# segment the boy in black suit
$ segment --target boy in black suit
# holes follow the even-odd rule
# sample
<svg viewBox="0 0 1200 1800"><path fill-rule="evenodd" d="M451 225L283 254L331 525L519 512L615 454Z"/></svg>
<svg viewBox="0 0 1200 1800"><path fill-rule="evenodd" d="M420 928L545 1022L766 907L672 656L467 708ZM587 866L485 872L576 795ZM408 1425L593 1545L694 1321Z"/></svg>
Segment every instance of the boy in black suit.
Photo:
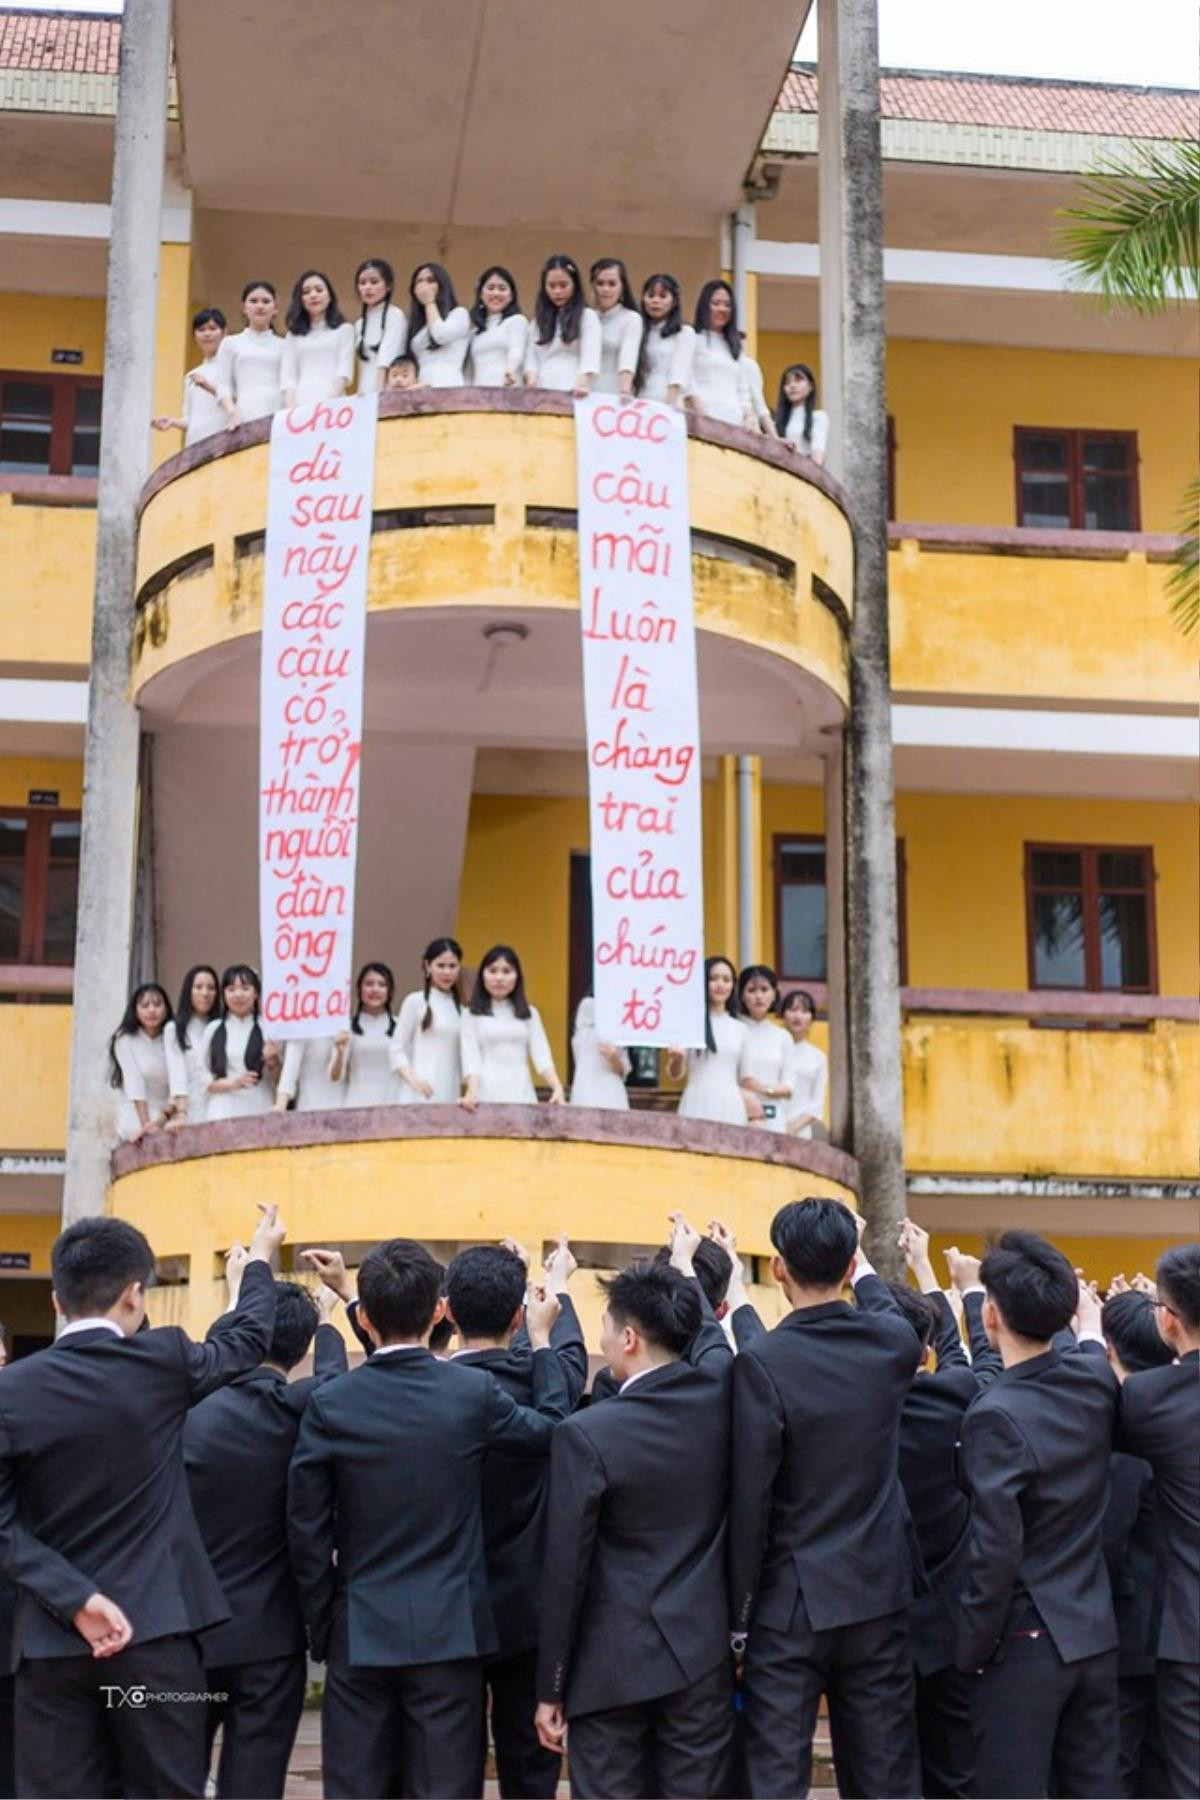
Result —
<svg viewBox="0 0 1200 1800"><path fill-rule="evenodd" d="M1200 1784L1200 1425L1200 1244L1185 1244L1166 1251L1156 1270L1158 1330L1178 1362L1132 1375L1122 1386L1116 1446L1145 1460L1153 1470L1156 1488L1158 1550L1163 1581L1163 1607L1156 1666L1156 1703L1161 1749L1167 1767L1167 1796L1195 1796Z"/></svg>
<svg viewBox="0 0 1200 1800"><path fill-rule="evenodd" d="M914 1687L907 1610L914 1589L908 1519L897 1471L899 1421L918 1358L912 1330L902 1316L858 1310L841 1298L857 1257L855 1216L837 1200L811 1199L785 1206L772 1222L772 1270L794 1309L775 1329L743 1345L733 1364L733 1478L730 1535L732 1626L735 1650L744 1648L745 1750L749 1789L752 1796L805 1795L810 1784L813 1731L822 1690L827 1694L840 1792L845 1796L910 1796L920 1793L914 1714Z"/></svg>
<svg viewBox="0 0 1200 1800"><path fill-rule="evenodd" d="M490 1599L499 1638L498 1654L485 1663L500 1792L504 1800L553 1800L561 1774L561 1755L542 1746L535 1730L538 1597L542 1571L549 1461L513 1456L497 1448L484 1463L482 1501ZM523 1321L529 1258L517 1245L471 1247L455 1256L447 1267L445 1287L448 1317L457 1328L461 1347L452 1360L487 1370L519 1405L532 1405L533 1359ZM562 1365L572 1411L578 1405L586 1379L589 1356L567 1289L576 1264L564 1236L546 1263L543 1278L562 1308L551 1332L550 1345Z"/></svg>
<svg viewBox="0 0 1200 1800"><path fill-rule="evenodd" d="M364 1366L323 1385L308 1402L291 1467L288 1521L292 1560L314 1654L327 1664L323 1719L324 1792L332 1800L372 1800L395 1792L417 1800L478 1796L484 1783L483 1661L499 1648L488 1588L481 1505L483 1466L489 1450L544 1459L555 1422L570 1410L563 1366L548 1345L559 1302L539 1286L527 1302L533 1410L518 1405L487 1370L435 1359L426 1347L432 1327L444 1314L441 1267L420 1244L397 1238L372 1250L359 1269L359 1321L376 1347Z"/></svg>
<svg viewBox="0 0 1200 1800"><path fill-rule="evenodd" d="M729 1457L728 1356L695 1366L685 1359L702 1322L701 1296L683 1271L659 1264L641 1264L607 1281L601 1344L619 1391L558 1427L552 1449L538 1670L538 1731L547 1749L560 1750L567 1733L574 1796L718 1796L725 1791L733 1723L731 1670L726 1635L725 1538Z"/></svg>
<svg viewBox="0 0 1200 1800"><path fill-rule="evenodd" d="M54 1302L66 1324L55 1345L7 1370L0 1387L0 1567L18 1583L16 1708L18 1791L27 1796L103 1794L115 1772L120 1791L129 1794L200 1794L204 1783L205 1707L155 1696L201 1693L206 1685L194 1634L229 1616L192 1513L182 1454L182 1434L190 1406L259 1363L270 1344L276 1299L268 1261L285 1236L273 1206L264 1209L245 1268L237 1310L204 1344L194 1344L178 1329L141 1330L155 1258L143 1234L117 1218L86 1218L61 1233L51 1254Z"/></svg>
<svg viewBox="0 0 1200 1800"><path fill-rule="evenodd" d="M303 1619L288 1561L286 1515L288 1469L304 1409L318 1382L348 1370L342 1335L327 1321L337 1298L326 1288L320 1301L297 1283L277 1282L273 1335L264 1362L194 1408L185 1427L184 1452L191 1498L205 1545L233 1617L202 1634L206 1691L226 1697L208 1704L207 1735L209 1754L219 1725L223 1732L216 1787L219 1800L267 1799L282 1795L306 1686L306 1655ZM288 1376L311 1347L316 1336L314 1377L289 1383ZM226 1268L231 1300L236 1302L242 1272L235 1262Z"/></svg>
<svg viewBox="0 0 1200 1800"><path fill-rule="evenodd" d="M1101 1548L1118 1386L1102 1352L1091 1296L1085 1293L1089 1317L1081 1316L1081 1348L1060 1352L1053 1340L1068 1329L1082 1298L1077 1276L1061 1252L1030 1232L1007 1232L982 1263L984 1329L1004 1362L1004 1373L967 1410L962 1425L961 1473L973 1507L959 1622L957 1666L978 1673L972 1711L976 1734L977 1791L997 1799L1046 1795L1053 1774L1060 1796L1106 1797L1118 1792L1117 1631Z"/></svg>

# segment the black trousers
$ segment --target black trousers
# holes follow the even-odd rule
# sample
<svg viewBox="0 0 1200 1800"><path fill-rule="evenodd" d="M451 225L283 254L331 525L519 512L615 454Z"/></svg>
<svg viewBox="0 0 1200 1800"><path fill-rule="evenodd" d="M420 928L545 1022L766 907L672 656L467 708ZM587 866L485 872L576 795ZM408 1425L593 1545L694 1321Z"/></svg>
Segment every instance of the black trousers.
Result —
<svg viewBox="0 0 1200 1800"><path fill-rule="evenodd" d="M70 1800L74 1796L102 1796L116 1789L129 1800L170 1800L203 1795L205 1775L205 1675L195 1640L188 1635L132 1643L118 1655L100 1661L86 1655L23 1661L16 1675L17 1791L28 1800Z"/></svg>
<svg viewBox="0 0 1200 1800"><path fill-rule="evenodd" d="M1118 1688L1120 1782L1119 1793L1126 1800L1159 1800L1168 1793L1167 1776L1161 1753L1156 1714L1156 1682L1153 1674L1136 1676L1119 1676Z"/></svg>
<svg viewBox="0 0 1200 1800"><path fill-rule="evenodd" d="M821 1694L826 1694L839 1793L846 1800L905 1800L922 1792L915 1720L915 1688L907 1614L901 1611L868 1622L814 1632L801 1596L787 1632L755 1624L750 1633L743 1674L745 1763L749 1795L769 1800L807 1795L811 1782L813 1737Z"/></svg>
<svg viewBox="0 0 1200 1800"><path fill-rule="evenodd" d="M729 1792L734 1715L732 1671L725 1661L713 1673L677 1692L645 1702L569 1717L568 1758L573 1800L718 1800Z"/></svg>
<svg viewBox="0 0 1200 1800"><path fill-rule="evenodd" d="M927 1800L958 1800L973 1793L974 1743L971 1714L975 1678L950 1667L932 1674L916 1676L916 1715L921 1771L921 1791Z"/></svg>
<svg viewBox="0 0 1200 1800"><path fill-rule="evenodd" d="M492 1731L501 1800L554 1800L562 1772L562 1755L545 1750L538 1739L534 1721L537 1704L537 1652L536 1647L488 1662L483 1671L490 1700Z"/></svg>
<svg viewBox="0 0 1200 1800"><path fill-rule="evenodd" d="M16 1793L14 1703L15 1677L3 1675L0 1679L0 1800L12 1800Z"/></svg>
<svg viewBox="0 0 1200 1800"><path fill-rule="evenodd" d="M987 1800L1037 1800L1053 1787L1060 1800L1103 1800L1120 1792L1117 1657L1116 1650L1069 1664L1064 1663L1036 1610L1027 1605L1015 1616L1000 1652L975 1679L972 1712L976 1749L975 1792Z"/></svg>
<svg viewBox="0 0 1200 1800"><path fill-rule="evenodd" d="M460 1660L434 1664L380 1667L352 1666L333 1647L327 1665L322 1720L323 1783L326 1800L479 1800L484 1782L483 1671L479 1660Z"/></svg>
<svg viewBox="0 0 1200 1800"><path fill-rule="evenodd" d="M209 1692L226 1698L209 1700L206 1719L206 1766L210 1766L213 1742L219 1726L223 1733L216 1778L218 1800L282 1800L289 1761L303 1707L307 1664L303 1651L282 1657L236 1665L207 1668L205 1679Z"/></svg>
<svg viewBox="0 0 1200 1800"><path fill-rule="evenodd" d="M1193 1800L1200 1786L1200 1663L1160 1660L1156 1666L1156 1709L1159 1747L1166 1766L1167 1786L1162 1790L1165 1795Z"/></svg>

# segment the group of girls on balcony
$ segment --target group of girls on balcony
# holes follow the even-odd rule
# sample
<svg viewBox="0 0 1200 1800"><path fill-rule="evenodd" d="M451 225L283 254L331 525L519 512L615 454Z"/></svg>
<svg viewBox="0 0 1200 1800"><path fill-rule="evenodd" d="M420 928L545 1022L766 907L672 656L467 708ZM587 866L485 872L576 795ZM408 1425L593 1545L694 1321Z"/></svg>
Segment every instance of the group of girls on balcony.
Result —
<svg viewBox="0 0 1200 1800"><path fill-rule="evenodd" d="M372 257L359 264L355 280L360 310L356 323L345 319L328 275L308 269L296 280L285 315L286 335L276 334L277 294L271 282L251 281L242 291L245 329L227 337L225 316L213 306L196 313L192 329L203 360L186 377L182 418L156 418L158 429L182 429L189 446L218 431L298 403L384 389L528 386L581 395L593 391L651 398L782 440L818 463L824 461L828 416L817 408L815 379L808 365L792 364L782 374L774 411L765 400L761 368L745 351L732 288L722 279L709 280L700 291L692 324L685 322L680 284L667 272L649 275L636 299L623 261L601 257L589 269L590 306L581 270L569 255L553 254L542 267L531 319L522 312L515 278L500 265L483 270L470 308L459 303L451 276L439 263L421 263L410 277L407 306L395 299L395 275L386 259Z"/></svg>
<svg viewBox="0 0 1200 1800"><path fill-rule="evenodd" d="M556 1105L566 1098L540 1014L527 998L520 957L509 945L493 945L480 961L469 1000L462 999L463 950L454 939L442 936L427 946L422 961L422 983L395 1008L396 978L384 962L368 961L357 976L351 1025L334 1035L274 1045L260 1023L261 983L253 967L234 963L219 976L211 965L194 965L184 977L176 1009L158 982L137 986L110 1043L111 1084L120 1095L117 1135L129 1142L161 1129L289 1110L318 1111L427 1102L477 1107L491 1103L536 1103L535 1075ZM815 1014L812 997L796 990L782 1004L773 971L756 965L737 974L726 958L714 957L707 962L706 1047L668 1054L668 1074L686 1079L678 1110L685 1117L765 1127L804 1136L822 1135L826 1058L807 1038ZM593 1002L586 998L577 1010L572 1045L575 1068L571 1104L614 1109L628 1109L629 1055L597 1034Z"/></svg>

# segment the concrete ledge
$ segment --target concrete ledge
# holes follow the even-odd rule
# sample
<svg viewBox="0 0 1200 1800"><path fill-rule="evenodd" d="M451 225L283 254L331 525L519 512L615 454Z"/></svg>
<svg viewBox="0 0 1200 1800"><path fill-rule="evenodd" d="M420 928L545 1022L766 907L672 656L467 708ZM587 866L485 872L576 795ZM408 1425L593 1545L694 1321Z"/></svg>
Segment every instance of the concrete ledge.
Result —
<svg viewBox="0 0 1200 1800"><path fill-rule="evenodd" d="M1121 561L1134 554L1144 555L1149 562L1175 561L1184 539L1172 534L1117 531L1047 529L1023 527L902 522L889 522L888 539L891 549L913 542L923 551L1068 559Z"/></svg>
<svg viewBox="0 0 1200 1800"><path fill-rule="evenodd" d="M859 1191L859 1172L854 1158L828 1144L790 1138L763 1129L677 1118L674 1114L619 1112L587 1108L514 1105L483 1106L474 1115L460 1107L433 1104L313 1113L268 1114L253 1118L194 1125L155 1134L138 1144L118 1146L111 1160L115 1179L149 1168L225 1154L324 1145L419 1139L462 1140L526 1140L532 1143L559 1142L658 1150L669 1149L810 1173Z"/></svg>

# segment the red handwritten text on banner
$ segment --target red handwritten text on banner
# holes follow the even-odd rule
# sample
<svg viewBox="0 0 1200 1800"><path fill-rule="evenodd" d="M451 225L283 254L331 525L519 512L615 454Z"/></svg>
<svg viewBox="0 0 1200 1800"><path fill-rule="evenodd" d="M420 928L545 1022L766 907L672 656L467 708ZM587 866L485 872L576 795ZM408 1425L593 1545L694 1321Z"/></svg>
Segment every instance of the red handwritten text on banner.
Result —
<svg viewBox="0 0 1200 1800"><path fill-rule="evenodd" d="M260 927L262 946L264 1020L275 1038L323 1036L349 1022L361 751L365 617L377 412L376 395L305 404L275 415L272 427L265 555L260 706Z"/></svg>
<svg viewBox="0 0 1200 1800"><path fill-rule="evenodd" d="M576 402L582 633L588 748L596 1017L601 1038L620 1045L704 1045L703 904L700 743L691 574L685 421L677 409L599 394Z"/></svg>

